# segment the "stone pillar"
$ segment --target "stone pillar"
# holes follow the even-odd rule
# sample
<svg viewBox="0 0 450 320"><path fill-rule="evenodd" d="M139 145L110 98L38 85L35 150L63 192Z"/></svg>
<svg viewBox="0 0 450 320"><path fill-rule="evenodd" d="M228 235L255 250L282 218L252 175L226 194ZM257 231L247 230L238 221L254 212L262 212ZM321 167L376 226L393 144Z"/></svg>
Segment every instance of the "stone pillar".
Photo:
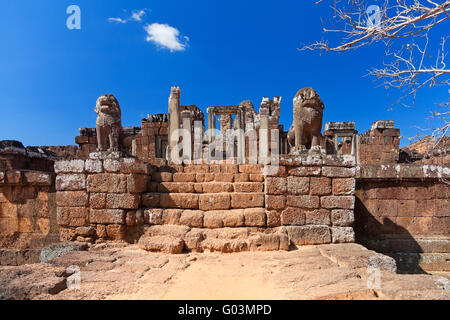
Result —
<svg viewBox="0 0 450 320"><path fill-rule="evenodd" d="M245 143L245 110L242 108L240 108L237 115L236 116L237 121L236 122L238 126L236 129L237 129L237 157L238 163L242 164L245 163L246 150Z"/></svg>
<svg viewBox="0 0 450 320"><path fill-rule="evenodd" d="M181 115L183 126L183 160L192 160L192 119L190 111L186 110L181 113Z"/></svg>
<svg viewBox="0 0 450 320"><path fill-rule="evenodd" d="M179 141L179 135L175 133L180 127L180 88L176 86L171 88L171 93L169 99L169 133L168 131L169 137L169 151L176 147Z"/></svg>
<svg viewBox="0 0 450 320"><path fill-rule="evenodd" d="M263 163L265 164L268 158L269 148L268 144L269 138L269 109L264 108L260 110L260 119L259 142L259 163Z"/></svg>
<svg viewBox="0 0 450 320"><path fill-rule="evenodd" d="M216 121L215 117L216 117L214 110L212 108L208 108L207 110L208 118L208 123L209 139L209 143L211 143L215 140L216 130Z"/></svg>

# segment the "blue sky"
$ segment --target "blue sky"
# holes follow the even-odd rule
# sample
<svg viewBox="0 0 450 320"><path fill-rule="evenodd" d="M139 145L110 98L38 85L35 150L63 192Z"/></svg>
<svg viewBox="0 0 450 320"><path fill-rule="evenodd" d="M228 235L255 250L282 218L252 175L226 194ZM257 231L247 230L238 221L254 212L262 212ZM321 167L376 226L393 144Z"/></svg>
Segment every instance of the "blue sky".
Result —
<svg viewBox="0 0 450 320"><path fill-rule="evenodd" d="M120 102L124 126L139 126L146 114L167 112L167 103L171 85L181 86L182 104L195 104L205 111L208 106L237 104L249 98L258 110L263 96L282 96L282 115L280 121L288 129L292 122L292 100L297 90L307 86L315 88L322 98L326 107L324 121L355 121L359 132L366 132L374 120L393 119L406 137L417 134L416 124L422 127L433 125L426 119L435 102L447 101L448 88L438 88L422 91L413 110L399 106L389 112L390 93L369 77L363 77L369 69L382 63L384 48L378 45L343 54L311 52L299 52L296 48L328 36L323 34L321 19L329 19L331 12L327 5L315 5L313 1L210 1L173 1L40 0L0 1L0 140L11 139L20 140L26 145L72 145L80 127L94 127L96 115L94 109L96 98L103 93L114 93ZM74 4L81 8L81 30L70 30L66 27L67 7ZM135 15L131 15L145 9L145 15ZM154 26L148 34L146 26Z"/></svg>

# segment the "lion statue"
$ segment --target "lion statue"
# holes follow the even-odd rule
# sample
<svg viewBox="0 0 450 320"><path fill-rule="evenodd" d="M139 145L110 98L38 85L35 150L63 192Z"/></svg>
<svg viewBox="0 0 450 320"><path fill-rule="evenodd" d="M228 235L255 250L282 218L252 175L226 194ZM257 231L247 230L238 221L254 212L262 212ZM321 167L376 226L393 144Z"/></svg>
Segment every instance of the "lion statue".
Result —
<svg viewBox="0 0 450 320"><path fill-rule="evenodd" d="M97 99L95 111L98 115L96 123L97 139L98 144L97 151L107 151L114 152L119 151L119 142L122 128L121 119L121 111L119 103L113 94L104 94ZM109 150L108 147L108 139L109 141Z"/></svg>
<svg viewBox="0 0 450 320"><path fill-rule="evenodd" d="M304 88L298 91L293 101L294 108L293 113L294 119L293 124L288 134L288 141L293 151L311 149L320 149L320 141L323 118L323 111L325 108L323 103L320 97L314 89L310 88Z"/></svg>

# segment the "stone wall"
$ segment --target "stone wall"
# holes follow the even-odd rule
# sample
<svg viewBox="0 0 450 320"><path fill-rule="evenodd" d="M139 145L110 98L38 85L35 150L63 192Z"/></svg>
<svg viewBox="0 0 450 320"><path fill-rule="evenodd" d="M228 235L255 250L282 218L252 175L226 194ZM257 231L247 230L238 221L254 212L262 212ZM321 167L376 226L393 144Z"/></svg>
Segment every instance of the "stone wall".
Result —
<svg viewBox="0 0 450 320"><path fill-rule="evenodd" d="M355 211L356 221L355 229L358 241L375 250L392 255L397 259L399 267L406 270L422 269L427 270L450 270L450 264L448 260L450 256L450 185L443 182L442 178L450 177L450 168L431 165L407 165L368 166L362 166L358 175L356 193L357 198Z"/></svg>
<svg viewBox="0 0 450 320"><path fill-rule="evenodd" d="M204 230L223 229L233 229L237 232L262 232L276 237L276 250L280 249L280 238L282 234L296 245L349 242L354 242L353 219L355 181L355 161L353 156L282 156L280 164L273 172L266 171L269 166L246 164L240 165L223 162L197 165L189 164L178 165L163 163L157 166L148 164L133 158L100 159L94 152L89 160L60 161L55 163L58 213L58 222L61 227L61 239L92 242L98 240L120 240L135 241L150 228L160 226L174 226ZM188 249L197 249L186 245Z"/></svg>

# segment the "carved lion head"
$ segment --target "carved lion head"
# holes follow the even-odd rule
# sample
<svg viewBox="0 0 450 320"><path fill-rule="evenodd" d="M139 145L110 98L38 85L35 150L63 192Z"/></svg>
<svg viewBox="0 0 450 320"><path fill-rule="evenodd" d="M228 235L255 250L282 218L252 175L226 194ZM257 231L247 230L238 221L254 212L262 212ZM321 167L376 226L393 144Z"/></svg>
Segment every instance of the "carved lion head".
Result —
<svg viewBox="0 0 450 320"><path fill-rule="evenodd" d="M294 106L298 106L303 107L316 109L321 110L325 109L324 105L320 97L317 93L313 88L308 87L302 89L298 91L294 99Z"/></svg>

